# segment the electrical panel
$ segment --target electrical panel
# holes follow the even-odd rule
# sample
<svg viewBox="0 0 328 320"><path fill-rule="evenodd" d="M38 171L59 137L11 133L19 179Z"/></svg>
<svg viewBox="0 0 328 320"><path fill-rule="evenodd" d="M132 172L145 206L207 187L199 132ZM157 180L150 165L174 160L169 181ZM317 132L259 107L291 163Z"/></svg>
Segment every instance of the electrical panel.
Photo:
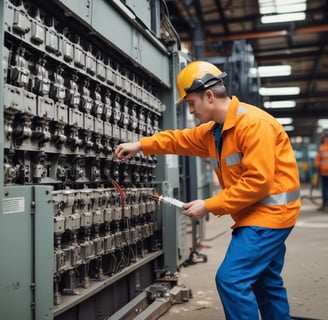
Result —
<svg viewBox="0 0 328 320"><path fill-rule="evenodd" d="M3 215L10 219L16 214L30 217L29 204L38 201L43 203L38 212L34 210L35 218L31 226L31 240L27 235L24 240L31 241L32 252L42 270L42 256L46 255L51 262L51 268L45 263L48 291L41 297L37 288L42 286L34 268L30 286L35 287L27 297L31 315L23 319L95 319L93 308L98 308L98 320L111 315L150 284L170 266L178 266L181 252L171 243L174 252L172 261L165 261L163 245L168 240L169 230L163 231L162 209L150 195L162 190L162 181L157 181L156 172L161 169L156 156L145 156L140 152L126 163L119 163L113 157L113 151L119 143L138 140L141 136L148 136L162 129L165 100L169 103L174 100L173 80L174 68L172 49L166 47L148 31L137 25L134 13L120 1L64 1L8 0L3 3L3 133ZM15 310L4 306L5 318L15 318ZM52 234L41 234L42 225L39 221L52 228ZM49 306L48 310L38 309L40 304ZM171 218L175 225L179 220L173 214ZM19 239L19 232L11 237ZM88 303L92 303L95 307L87 308ZM42 241L47 240L42 248Z"/></svg>

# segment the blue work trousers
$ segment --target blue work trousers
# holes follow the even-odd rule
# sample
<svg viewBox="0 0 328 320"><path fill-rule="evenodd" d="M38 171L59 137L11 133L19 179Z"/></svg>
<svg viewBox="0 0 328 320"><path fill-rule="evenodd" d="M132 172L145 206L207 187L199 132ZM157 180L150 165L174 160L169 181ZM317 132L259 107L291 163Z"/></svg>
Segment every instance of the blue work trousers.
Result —
<svg viewBox="0 0 328 320"><path fill-rule="evenodd" d="M322 206L323 208L328 206L328 176L321 176L321 181L322 187L321 185L322 191Z"/></svg>
<svg viewBox="0 0 328 320"><path fill-rule="evenodd" d="M286 289L284 288L281 273L283 267L286 248L284 242L293 228L279 229L274 229L258 227L240 227L233 230L232 234L232 238L225 257L216 274L216 281L217 289L223 305L225 314L227 320L258 320L260 310L262 320L290 320L288 299Z"/></svg>

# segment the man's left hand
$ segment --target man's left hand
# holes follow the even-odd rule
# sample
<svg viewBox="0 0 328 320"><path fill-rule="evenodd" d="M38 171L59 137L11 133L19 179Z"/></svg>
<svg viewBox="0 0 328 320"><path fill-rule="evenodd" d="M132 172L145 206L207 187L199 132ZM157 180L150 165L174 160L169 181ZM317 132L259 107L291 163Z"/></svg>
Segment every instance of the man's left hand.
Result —
<svg viewBox="0 0 328 320"><path fill-rule="evenodd" d="M184 204L182 214L183 214L189 217L193 220L198 220L204 217L208 212L208 210L206 209L204 200L195 200Z"/></svg>

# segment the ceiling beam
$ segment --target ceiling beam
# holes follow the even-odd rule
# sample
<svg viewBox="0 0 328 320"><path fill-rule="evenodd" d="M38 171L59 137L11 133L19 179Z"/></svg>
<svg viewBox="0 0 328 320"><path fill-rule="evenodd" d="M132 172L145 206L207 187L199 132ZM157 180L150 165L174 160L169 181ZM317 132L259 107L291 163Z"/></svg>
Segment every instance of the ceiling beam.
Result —
<svg viewBox="0 0 328 320"><path fill-rule="evenodd" d="M269 37L286 36L290 33L287 29L280 29L282 30L270 31L262 31L254 32L238 33L227 35L214 35L212 34L209 38L213 39L214 37L219 39L221 41L230 41L246 39L265 38ZM303 27L299 28L294 31L292 31L296 34L306 34L311 33L324 32L328 31L328 24L324 24L324 25L313 26Z"/></svg>
<svg viewBox="0 0 328 320"><path fill-rule="evenodd" d="M300 114L299 112L295 112L295 110L281 109L264 109L272 115L276 117L289 117L297 119L304 120L304 118L309 118L307 119L315 118L313 119L327 118L328 116L328 109L324 110L320 109L319 111L315 110L306 110Z"/></svg>
<svg viewBox="0 0 328 320"><path fill-rule="evenodd" d="M222 9L221 1L219 0L215 0L215 3L219 13L221 19L220 20L221 24L222 22L223 28L226 34L230 34L230 31L225 17L223 7Z"/></svg>
<svg viewBox="0 0 328 320"><path fill-rule="evenodd" d="M308 81L309 79L309 75L307 74L300 74L298 75L294 75L286 77L273 77L261 78L261 83L267 83L265 82L276 83L282 83L297 82ZM318 80L320 80L327 81L328 77L328 73L318 72L315 74L315 78Z"/></svg>

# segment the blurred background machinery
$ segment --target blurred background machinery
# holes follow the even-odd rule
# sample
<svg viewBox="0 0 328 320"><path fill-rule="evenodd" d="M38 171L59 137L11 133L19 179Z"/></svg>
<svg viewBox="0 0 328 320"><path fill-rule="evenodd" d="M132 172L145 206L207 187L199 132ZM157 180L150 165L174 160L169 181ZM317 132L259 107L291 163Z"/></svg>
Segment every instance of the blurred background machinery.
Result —
<svg viewBox="0 0 328 320"><path fill-rule="evenodd" d="M156 192L181 199L178 156L161 157L137 155L127 163L118 163L112 156L114 148L121 142L134 141L163 129L175 127L177 114L173 104L176 98L174 81L180 66L179 40L166 15L162 1L108 1L104 0L70 1L6 0L1 2L1 47L2 75L1 79L3 111L0 115L3 125L0 150L3 170L0 169L2 210L0 217L1 286L0 319L87 319L124 318L123 314L142 313L146 308L144 298L150 303L158 296L163 296L176 282L176 272L189 257L191 240L187 230L187 222L176 207L161 205L149 196ZM131 308L130 303L139 298L138 308Z"/></svg>

